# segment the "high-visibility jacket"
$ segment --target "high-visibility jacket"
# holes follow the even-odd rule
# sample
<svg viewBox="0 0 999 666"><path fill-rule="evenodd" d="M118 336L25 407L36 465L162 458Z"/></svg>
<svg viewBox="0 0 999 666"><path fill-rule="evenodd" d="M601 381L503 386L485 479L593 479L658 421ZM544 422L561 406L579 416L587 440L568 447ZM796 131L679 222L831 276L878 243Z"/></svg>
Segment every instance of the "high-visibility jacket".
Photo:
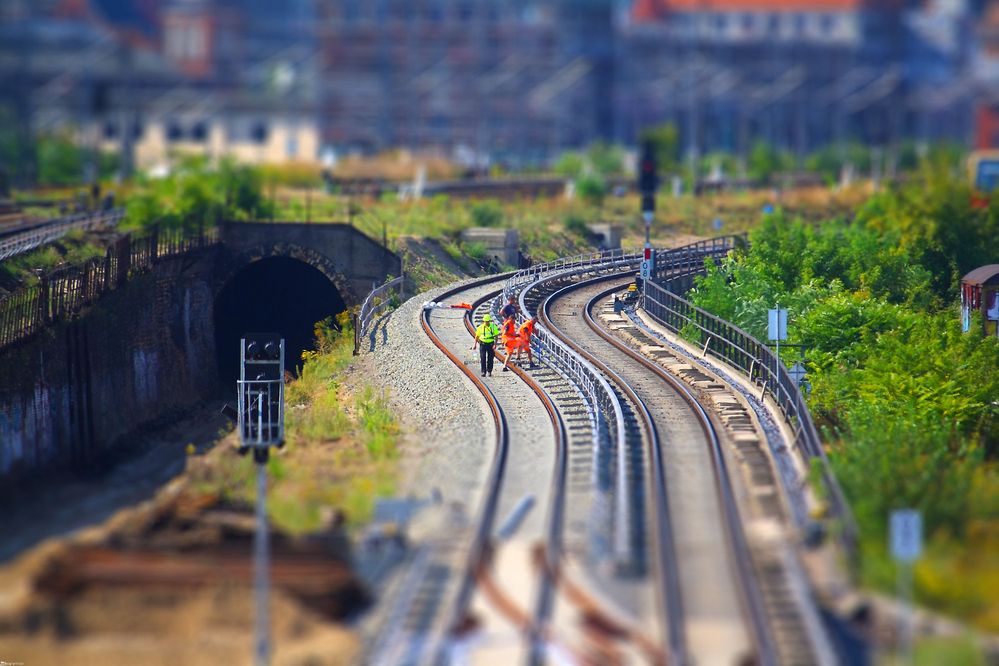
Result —
<svg viewBox="0 0 999 666"><path fill-rule="evenodd" d="M499 335L499 330L496 326L495 323L490 321L491 322L484 322L477 327L475 333L477 340L482 343L489 344L494 342Z"/></svg>
<svg viewBox="0 0 999 666"><path fill-rule="evenodd" d="M519 329L519 335L523 338L529 340L533 334L534 328L534 323L532 320L528 320L521 325Z"/></svg>
<svg viewBox="0 0 999 666"><path fill-rule="evenodd" d="M517 330L516 325L512 318L504 320L503 327L503 335L504 339L511 339L517 336Z"/></svg>

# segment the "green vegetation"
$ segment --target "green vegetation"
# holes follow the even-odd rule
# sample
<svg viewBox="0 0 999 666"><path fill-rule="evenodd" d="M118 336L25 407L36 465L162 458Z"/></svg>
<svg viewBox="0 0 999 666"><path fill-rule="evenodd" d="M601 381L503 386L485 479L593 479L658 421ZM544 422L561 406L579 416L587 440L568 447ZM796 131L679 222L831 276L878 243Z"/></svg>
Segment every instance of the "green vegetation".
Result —
<svg viewBox="0 0 999 666"><path fill-rule="evenodd" d="M237 164L229 160L223 160L213 169L205 159L193 158L184 161L166 178L139 177L134 190L127 199L126 219L122 226L124 230L144 229L156 224L165 229L181 229L190 233L200 228L210 228L222 219L233 220L260 219L270 217L273 213L272 204L263 195L263 176L259 170Z"/></svg>
<svg viewBox="0 0 999 666"><path fill-rule="evenodd" d="M67 234L59 240L8 259L0 264L0 290L12 290L22 285L29 285L37 283L39 274L45 274L66 266L80 265L93 258L105 255L105 249L94 241L91 236L78 230Z"/></svg>
<svg viewBox="0 0 999 666"><path fill-rule="evenodd" d="M887 514L893 509L911 506L923 510L928 538L928 554L915 568L919 601L957 615L989 631L999 630L999 480L999 371L999 340L961 331L956 303L960 276L979 265L995 261L994 241L999 233L999 197L986 209L973 209L969 187L940 169L924 173L926 183L874 195L851 222L831 219L817 224L791 219L780 212L765 217L761 226L750 234L751 248L709 269L690 296L695 303L764 338L767 309L778 303L790 309L789 342L806 345L805 357L813 389L809 401L830 449L830 458L855 511L862 533L863 572L866 583L890 589L894 574L885 552ZM786 363L794 362L794 352L784 352Z"/></svg>
<svg viewBox="0 0 999 666"><path fill-rule="evenodd" d="M352 393L345 390L341 379L353 360L353 333L349 313L341 313L334 322L329 319L316 323L316 350L303 353L301 375L286 386L286 447L271 457L269 468L271 489L268 496L268 512L277 526L293 534L305 534L321 528L333 509L343 510L352 524L361 524L369 518L376 498L393 494L396 477L393 462L397 457L398 426L383 395L370 386L363 386ZM253 462L250 456L240 457L230 451L223 451L214 464L195 473L195 488L200 492L219 495L223 500L248 503L254 498Z"/></svg>

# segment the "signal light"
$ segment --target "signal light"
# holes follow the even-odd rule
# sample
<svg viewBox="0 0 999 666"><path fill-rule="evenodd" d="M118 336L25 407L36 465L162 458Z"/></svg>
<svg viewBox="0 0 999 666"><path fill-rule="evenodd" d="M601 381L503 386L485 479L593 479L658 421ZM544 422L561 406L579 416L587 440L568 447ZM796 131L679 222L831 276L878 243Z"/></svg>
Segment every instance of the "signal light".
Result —
<svg viewBox="0 0 999 666"><path fill-rule="evenodd" d="M284 342L278 334L247 334L241 342L241 372L238 384L239 392L238 415L241 450L254 449L255 458L266 458L266 452L269 446L283 446L283 382Z"/></svg>
<svg viewBox="0 0 999 666"><path fill-rule="evenodd" d="M653 201L652 205L654 209L654 196L658 186L657 166L656 161L654 147L650 141L643 144L643 152L640 160L639 179L639 190L643 196L643 210L653 210L645 208L645 196L650 197Z"/></svg>

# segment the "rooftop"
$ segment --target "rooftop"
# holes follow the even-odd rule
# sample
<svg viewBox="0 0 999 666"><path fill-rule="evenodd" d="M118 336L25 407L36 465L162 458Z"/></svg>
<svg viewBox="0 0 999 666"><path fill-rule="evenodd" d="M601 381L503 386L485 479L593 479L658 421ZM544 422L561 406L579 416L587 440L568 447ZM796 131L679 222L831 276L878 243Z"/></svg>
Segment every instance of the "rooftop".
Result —
<svg viewBox="0 0 999 666"><path fill-rule="evenodd" d="M633 6L632 14L637 21L654 20L675 12L799 12L852 12L868 7L896 7L902 3L892 0L636 0Z"/></svg>
<svg viewBox="0 0 999 666"><path fill-rule="evenodd" d="M999 264L990 264L974 269L963 277L962 283L972 285L983 285L999 283Z"/></svg>

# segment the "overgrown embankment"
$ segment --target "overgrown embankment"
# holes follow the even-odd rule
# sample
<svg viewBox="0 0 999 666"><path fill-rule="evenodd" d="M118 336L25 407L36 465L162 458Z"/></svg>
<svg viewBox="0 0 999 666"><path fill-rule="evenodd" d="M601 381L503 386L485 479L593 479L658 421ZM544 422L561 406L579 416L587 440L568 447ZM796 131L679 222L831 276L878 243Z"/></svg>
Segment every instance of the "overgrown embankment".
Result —
<svg viewBox="0 0 999 666"><path fill-rule="evenodd" d="M691 294L693 302L765 339L767 310L778 304L789 309L789 343L803 345L812 390L808 400L828 445L831 460L855 511L862 533L863 575L867 584L891 590L895 573L886 552L887 518L892 509L914 506L923 512L928 540L926 555L915 567L918 601L958 616L988 631L999 631L999 373L999 340L982 337L980 322L972 322L972 332L962 334L958 306L960 277L972 268L996 261L995 239L999 234L999 197L987 209L974 209L969 187L941 173L928 173L924 184L874 195L850 222L834 219L812 224L779 213L765 217L762 226L751 234L751 248L710 269ZM796 361L796 350L781 351L786 365Z"/></svg>
<svg viewBox="0 0 999 666"><path fill-rule="evenodd" d="M347 389L342 378L352 362L353 334L349 317L344 313L337 318L337 325L328 320L316 324L316 349L303 355L302 371L286 385L286 446L272 455L268 468L271 487L268 497L269 514L278 527L293 534L303 534L320 529L334 511L342 512L351 524L363 523L369 518L375 499L393 494L397 471L395 465L399 427L387 405L387 399L378 387L362 383ZM251 456L240 457L230 449L215 454L194 470L195 489L205 494L216 495L225 501L250 503L254 497L254 464Z"/></svg>

